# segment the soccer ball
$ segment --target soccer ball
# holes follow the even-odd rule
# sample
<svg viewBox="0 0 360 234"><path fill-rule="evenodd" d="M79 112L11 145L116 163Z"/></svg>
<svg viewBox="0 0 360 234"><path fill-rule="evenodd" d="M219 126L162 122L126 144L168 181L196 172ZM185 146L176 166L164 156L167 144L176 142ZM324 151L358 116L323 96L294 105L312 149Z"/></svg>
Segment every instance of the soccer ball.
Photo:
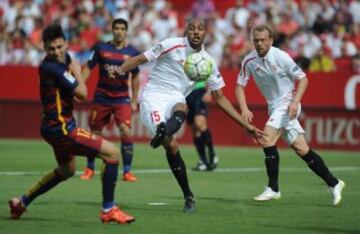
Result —
<svg viewBox="0 0 360 234"><path fill-rule="evenodd" d="M192 54L188 56L185 62L184 69L185 74L186 74L189 79L196 82L203 81L207 80L211 74L213 70L213 66L211 60L205 57L201 52L197 52Z"/></svg>

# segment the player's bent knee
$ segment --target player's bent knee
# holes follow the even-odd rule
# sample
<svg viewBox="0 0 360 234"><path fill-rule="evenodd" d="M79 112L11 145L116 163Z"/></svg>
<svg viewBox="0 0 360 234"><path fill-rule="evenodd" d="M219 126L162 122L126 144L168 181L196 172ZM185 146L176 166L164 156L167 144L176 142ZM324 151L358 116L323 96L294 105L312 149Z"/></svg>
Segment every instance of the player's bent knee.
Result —
<svg viewBox="0 0 360 234"><path fill-rule="evenodd" d="M171 140L167 141L166 141L164 146L166 151L171 153L174 154L178 151L178 144L176 140L174 139L176 138L171 138Z"/></svg>
<svg viewBox="0 0 360 234"><path fill-rule="evenodd" d="M100 150L99 156L106 161L107 160L119 160L120 158L120 152L118 148L112 143L106 140L104 140Z"/></svg>
<svg viewBox="0 0 360 234"><path fill-rule="evenodd" d="M262 140L260 142L263 147L270 147L276 145L278 138L273 136L264 136Z"/></svg>
<svg viewBox="0 0 360 234"><path fill-rule="evenodd" d="M127 125L123 123L122 123L118 125L121 135L126 137L130 137L131 135L131 128Z"/></svg>
<svg viewBox="0 0 360 234"><path fill-rule="evenodd" d="M114 144L110 151L108 155L110 159L115 160L119 160L120 158L120 152L118 148L117 148Z"/></svg>
<svg viewBox="0 0 360 234"><path fill-rule="evenodd" d="M57 172L56 172L58 176L59 176L64 180L66 180L74 176L75 174L75 169L66 170L62 169L58 169Z"/></svg>
<svg viewBox="0 0 360 234"><path fill-rule="evenodd" d="M202 124L200 124L196 125L197 129L201 132L202 132L206 131L207 127L208 126L204 123Z"/></svg>
<svg viewBox="0 0 360 234"><path fill-rule="evenodd" d="M275 145L277 143L273 141L270 141L265 139L262 141L260 141L260 145L261 144L263 148L271 147Z"/></svg>
<svg viewBox="0 0 360 234"><path fill-rule="evenodd" d="M309 148L303 148L293 147L292 145L292 147L297 155L301 156L302 157L306 155L309 151Z"/></svg>

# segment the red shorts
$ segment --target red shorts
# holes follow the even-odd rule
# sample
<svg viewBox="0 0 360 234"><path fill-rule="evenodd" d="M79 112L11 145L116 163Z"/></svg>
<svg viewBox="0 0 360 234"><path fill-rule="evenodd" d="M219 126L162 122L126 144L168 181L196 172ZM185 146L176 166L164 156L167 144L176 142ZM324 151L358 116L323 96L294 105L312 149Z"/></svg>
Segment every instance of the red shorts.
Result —
<svg viewBox="0 0 360 234"><path fill-rule="evenodd" d="M103 128L103 127L109 123L111 119L111 115L113 115L116 123L118 126L121 122L122 123L126 124L130 129L131 127L131 115L132 111L130 105L128 104L111 105L107 106L108 105L93 104L90 114L89 119L89 125L92 131L98 131L100 132Z"/></svg>
<svg viewBox="0 0 360 234"><path fill-rule="evenodd" d="M54 153L57 161L60 165L64 164L68 162L74 158L74 156L79 155L92 157L96 157L99 153L102 144L103 138L99 136L93 134L85 130L80 128L76 128L71 132L68 135L60 137L44 136L43 137L53 148Z"/></svg>

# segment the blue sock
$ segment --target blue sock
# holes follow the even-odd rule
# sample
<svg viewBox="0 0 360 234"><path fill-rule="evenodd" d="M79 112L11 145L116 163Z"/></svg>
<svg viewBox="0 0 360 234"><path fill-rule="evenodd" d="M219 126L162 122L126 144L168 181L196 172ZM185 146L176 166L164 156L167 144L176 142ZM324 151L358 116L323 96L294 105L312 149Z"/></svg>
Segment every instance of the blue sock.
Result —
<svg viewBox="0 0 360 234"><path fill-rule="evenodd" d="M87 168L94 170L95 166L95 157L88 157L87 160Z"/></svg>
<svg viewBox="0 0 360 234"><path fill-rule="evenodd" d="M103 203L103 209L107 209L111 208L114 204L114 193L116 185L118 173L118 162L114 162L110 163L108 162L104 162L102 173L102 183Z"/></svg>
<svg viewBox="0 0 360 234"><path fill-rule="evenodd" d="M133 156L133 143L131 142L122 142L121 145L121 151L123 163L123 173L127 173L127 172L131 171L131 168Z"/></svg>

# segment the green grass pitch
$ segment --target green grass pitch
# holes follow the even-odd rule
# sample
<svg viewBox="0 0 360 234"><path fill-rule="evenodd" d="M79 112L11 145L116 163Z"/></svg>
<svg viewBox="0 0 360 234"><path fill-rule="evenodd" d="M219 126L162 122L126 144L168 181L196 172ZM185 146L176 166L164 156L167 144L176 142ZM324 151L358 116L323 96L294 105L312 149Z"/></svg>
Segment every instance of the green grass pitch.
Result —
<svg viewBox="0 0 360 234"><path fill-rule="evenodd" d="M128 183L118 180L116 191L116 201L123 209L136 217L136 222L129 225L102 224L99 220L101 185L98 172L92 181L83 181L79 179L79 174L34 201L20 220L9 220L8 198L17 196L24 192L46 172L55 167L55 160L50 147L42 141L3 140L0 143L0 233L32 234L45 233L147 233L208 233L268 233L360 233L360 152L318 151L336 176L344 180L347 184L341 204L337 207L331 207L331 196L324 182L307 169L306 164L296 157L292 151L280 148L280 185L282 196L280 200L263 203L254 201L253 197L262 192L266 183L266 173L264 169L262 149L258 148L224 147L217 147L216 150L220 160L219 168L214 172L197 172L190 170L196 165L197 157L193 146L181 146L182 155L187 164L189 181L197 200L197 212L190 214L182 213L183 201L180 189L169 170L162 149L154 150L144 144L136 144L133 169L140 182ZM81 171L85 164L85 158L78 157L77 171ZM163 205L149 205L149 203L163 203ZM100 159L96 166L100 170Z"/></svg>

